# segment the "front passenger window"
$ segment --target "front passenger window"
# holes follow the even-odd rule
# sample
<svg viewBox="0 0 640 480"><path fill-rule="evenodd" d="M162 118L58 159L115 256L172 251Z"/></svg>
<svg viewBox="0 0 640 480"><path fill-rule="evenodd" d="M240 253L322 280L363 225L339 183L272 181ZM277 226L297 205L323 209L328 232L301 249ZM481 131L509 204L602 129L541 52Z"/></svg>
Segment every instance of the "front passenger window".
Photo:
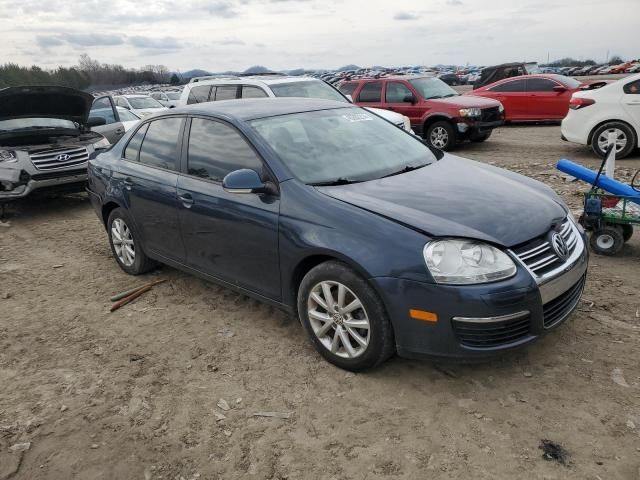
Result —
<svg viewBox="0 0 640 480"><path fill-rule="evenodd" d="M251 169L261 173L262 169L262 163L258 156L244 139L236 130L229 126L219 122L197 118L193 118L191 126L188 151L188 174L202 178L219 182L230 172L240 169Z"/></svg>
<svg viewBox="0 0 640 480"><path fill-rule="evenodd" d="M243 86L242 89L242 98L263 98L267 97L267 94L261 88L253 86Z"/></svg>
<svg viewBox="0 0 640 480"><path fill-rule="evenodd" d="M139 158L139 162L151 166L172 170L176 170L176 163L178 155L178 140L181 130L183 121L183 117L173 117L152 121L149 126L140 150Z"/></svg>

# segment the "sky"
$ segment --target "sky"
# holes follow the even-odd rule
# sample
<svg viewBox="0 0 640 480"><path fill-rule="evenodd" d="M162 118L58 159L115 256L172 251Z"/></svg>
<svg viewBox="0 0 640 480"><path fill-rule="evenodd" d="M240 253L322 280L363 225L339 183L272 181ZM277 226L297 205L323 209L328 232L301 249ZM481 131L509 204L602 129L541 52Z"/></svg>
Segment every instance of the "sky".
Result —
<svg viewBox="0 0 640 480"><path fill-rule="evenodd" d="M253 65L263 65L276 70L300 68L337 68L346 64L392 66L454 64L488 65L510 61L544 61L567 57L605 62L607 53L625 58L640 58L640 0L232 0L74 0L0 0L0 61L50 68L75 65L83 52L102 63L115 63L130 67L159 63L179 72L198 67L210 71L243 70Z"/></svg>

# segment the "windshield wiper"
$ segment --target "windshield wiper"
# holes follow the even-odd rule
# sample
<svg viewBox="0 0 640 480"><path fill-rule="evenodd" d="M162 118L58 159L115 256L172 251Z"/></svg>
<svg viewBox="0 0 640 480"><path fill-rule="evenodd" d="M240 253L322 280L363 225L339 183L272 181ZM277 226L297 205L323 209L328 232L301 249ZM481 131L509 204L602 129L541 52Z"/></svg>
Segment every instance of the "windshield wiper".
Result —
<svg viewBox="0 0 640 480"><path fill-rule="evenodd" d="M457 93L450 93L452 94L448 94L441 98L449 98L455 96L459 96L459 94Z"/></svg>
<svg viewBox="0 0 640 480"><path fill-rule="evenodd" d="M359 181L349 179L340 177L342 178L337 179L323 182L310 183L309 185L314 186L335 186L346 185L355 183L359 183Z"/></svg>
<svg viewBox="0 0 640 480"><path fill-rule="evenodd" d="M427 100L432 99L437 99L444 98L440 95L436 95L434 96L426 97Z"/></svg>
<svg viewBox="0 0 640 480"><path fill-rule="evenodd" d="M398 171L385 175L380 178L385 178L405 173L413 171L424 167L430 163L428 163L417 166L407 165L402 169Z"/></svg>

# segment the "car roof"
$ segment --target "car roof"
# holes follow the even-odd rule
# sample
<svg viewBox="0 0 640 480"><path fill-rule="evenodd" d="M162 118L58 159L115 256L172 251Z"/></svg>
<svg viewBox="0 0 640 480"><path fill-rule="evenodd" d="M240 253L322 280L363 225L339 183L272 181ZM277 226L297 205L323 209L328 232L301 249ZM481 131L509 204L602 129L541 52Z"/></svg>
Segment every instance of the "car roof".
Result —
<svg viewBox="0 0 640 480"><path fill-rule="evenodd" d="M296 76L274 75L252 75L248 76L234 76L214 78L200 80L196 82L189 83L187 87L192 88L199 85L217 85L221 84L246 85L272 85L305 81L310 81L323 82L320 79L309 76Z"/></svg>
<svg viewBox="0 0 640 480"><path fill-rule="evenodd" d="M198 114L220 116L246 121L283 115L315 111L343 108L359 108L348 103L329 100L306 98L262 98L258 99L231 100L212 102L207 102L171 109L171 114Z"/></svg>
<svg viewBox="0 0 640 480"><path fill-rule="evenodd" d="M122 94L124 95L119 95L120 97L129 98L145 98L150 96L146 94Z"/></svg>

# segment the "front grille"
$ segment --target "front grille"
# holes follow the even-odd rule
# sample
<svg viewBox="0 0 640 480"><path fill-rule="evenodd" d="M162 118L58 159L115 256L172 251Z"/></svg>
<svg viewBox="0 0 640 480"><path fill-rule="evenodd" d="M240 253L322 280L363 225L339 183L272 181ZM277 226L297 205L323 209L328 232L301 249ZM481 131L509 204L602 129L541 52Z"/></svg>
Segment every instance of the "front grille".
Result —
<svg viewBox="0 0 640 480"><path fill-rule="evenodd" d="M70 147L66 146L37 152L30 154L31 161L38 170L54 170L72 167L79 167L87 164L89 157L88 150L84 147Z"/></svg>
<svg viewBox="0 0 640 480"><path fill-rule="evenodd" d="M492 107L490 108L482 109L481 120L483 122L493 122L501 120L501 115L498 107Z"/></svg>
<svg viewBox="0 0 640 480"><path fill-rule="evenodd" d="M513 343L525 338L529 336L531 316L527 313L520 317L499 322L482 323L468 322L457 320L452 320L454 330L460 342L463 346L480 349L485 348L493 348Z"/></svg>
<svg viewBox="0 0 640 480"><path fill-rule="evenodd" d="M554 251L547 235L545 235L512 250L515 254L536 276L541 277L562 265L566 260L561 259ZM578 245L579 239L579 235L568 219L562 224L560 232L566 243L569 250L568 257L572 254Z"/></svg>
<svg viewBox="0 0 640 480"><path fill-rule="evenodd" d="M586 277L582 277L578 283L572 287L566 292L543 306L544 316L544 328L550 328L558 324L568 316L577 304L584 288Z"/></svg>

